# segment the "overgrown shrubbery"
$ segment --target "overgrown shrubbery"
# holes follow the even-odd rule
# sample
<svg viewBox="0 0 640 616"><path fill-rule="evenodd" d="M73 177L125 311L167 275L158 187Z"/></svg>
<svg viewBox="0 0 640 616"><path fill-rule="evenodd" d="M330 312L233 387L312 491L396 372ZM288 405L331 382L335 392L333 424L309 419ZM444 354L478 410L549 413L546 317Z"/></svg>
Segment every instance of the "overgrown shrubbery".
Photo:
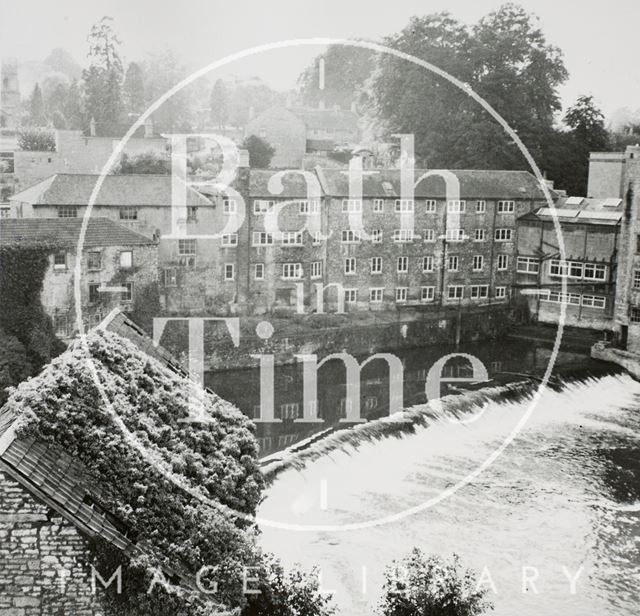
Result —
<svg viewBox="0 0 640 616"><path fill-rule="evenodd" d="M30 151L55 151L56 147L55 136L52 130L41 128L23 127L18 132L18 145L21 150Z"/></svg>
<svg viewBox="0 0 640 616"><path fill-rule="evenodd" d="M486 589L478 589L475 577L470 570L462 568L456 555L448 562L436 556L427 557L419 549L415 548L408 556L392 564L386 571L383 595L378 611L381 616L478 616L493 608L491 603L485 599Z"/></svg>
<svg viewBox="0 0 640 616"><path fill-rule="evenodd" d="M297 572L287 576L275 562L265 559L256 546L253 516L261 495L263 480L257 464L257 444L253 434L253 424L232 405L199 389L196 395L210 421L196 423L183 421L190 416L191 383L144 353L132 343L111 332L95 330L86 337L86 348L80 339L42 371L41 375L20 385L7 402L6 411L21 415L18 437L32 436L59 447L82 462L90 485L95 486L98 504L119 520L143 553L131 560L102 540L92 542L91 552L97 569L106 577L123 564L123 583L127 585L122 595L104 591L105 612L110 616L174 616L207 616L220 613L220 605L242 609L248 616L327 616L331 614L312 579ZM104 404L89 367L91 361L107 398L128 432L146 450L145 456L125 436ZM193 588L194 576L204 567L215 567L203 577L203 587L216 580L219 590L212 596ZM246 597L243 587L245 567L255 567L250 576L260 578L250 586L261 590L261 595ZM173 588L169 591L157 583L151 595L146 593L156 569L160 568ZM246 520L221 509L220 505L248 515ZM182 580L170 579L177 574Z"/></svg>

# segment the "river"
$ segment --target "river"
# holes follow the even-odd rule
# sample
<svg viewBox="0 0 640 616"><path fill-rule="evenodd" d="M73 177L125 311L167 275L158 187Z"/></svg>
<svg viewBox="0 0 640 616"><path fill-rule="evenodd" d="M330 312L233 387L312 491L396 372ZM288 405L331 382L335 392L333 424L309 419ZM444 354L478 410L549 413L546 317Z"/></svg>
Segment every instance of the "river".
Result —
<svg viewBox="0 0 640 616"><path fill-rule="evenodd" d="M497 616L546 616L637 615L640 608L640 384L623 374L588 374L589 361L584 360L582 378L545 391L522 430L489 467L449 497L414 514L385 523L374 522L435 499L469 475L493 454L530 407L531 399L491 401L463 422L444 418L409 435L358 444L307 463L303 471L285 470L268 490L259 512L263 547L277 554L287 566L299 561L304 567L320 566L323 588L332 590L341 614L348 616L371 615L378 600L384 567L416 546L429 554L459 554L464 564L483 576ZM521 348L516 355L520 372L531 366ZM503 347L502 361L508 363L511 353ZM366 527L346 530L339 527L360 524ZM303 530L298 527L311 525L321 528ZM576 362L564 354L568 366ZM573 594L569 578L575 578Z"/></svg>

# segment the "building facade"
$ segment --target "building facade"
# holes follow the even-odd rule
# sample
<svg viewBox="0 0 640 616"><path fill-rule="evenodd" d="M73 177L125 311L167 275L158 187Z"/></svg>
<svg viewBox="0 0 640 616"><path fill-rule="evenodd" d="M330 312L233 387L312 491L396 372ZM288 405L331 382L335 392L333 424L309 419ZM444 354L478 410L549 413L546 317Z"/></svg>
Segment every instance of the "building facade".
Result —
<svg viewBox="0 0 640 616"><path fill-rule="evenodd" d="M157 242L107 219L91 218L88 222L81 253L77 252L82 220L78 219L4 219L0 226L0 245L9 246L50 245L49 266L44 275L41 297L44 309L53 321L57 335L64 340L70 339L77 331L76 302L74 288L74 279L78 258L80 261L80 303L85 329L95 326L109 311L118 306L125 310L132 310L137 297L157 282Z"/></svg>
<svg viewBox="0 0 640 616"><path fill-rule="evenodd" d="M539 322L556 323L560 322L562 304L565 304L565 325L604 330L615 330L614 315L616 296L616 279L618 272L618 251L621 221L623 214L623 200L618 198L592 199L577 197L562 197L555 203L555 212L560 232L556 228L553 211L545 206L522 216L517 220L518 232L517 260L515 265L517 292L527 299L530 314Z"/></svg>

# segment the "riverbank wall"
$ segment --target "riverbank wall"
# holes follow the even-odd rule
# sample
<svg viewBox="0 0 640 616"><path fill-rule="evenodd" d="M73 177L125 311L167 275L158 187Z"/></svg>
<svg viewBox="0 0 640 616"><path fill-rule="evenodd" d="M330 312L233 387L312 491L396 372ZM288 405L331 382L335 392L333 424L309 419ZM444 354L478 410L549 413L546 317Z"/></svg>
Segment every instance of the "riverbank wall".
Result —
<svg viewBox="0 0 640 616"><path fill-rule="evenodd" d="M640 380L640 354L633 353L625 350L613 347L604 342L596 342L591 349L591 357L595 359L615 364L623 368L632 376L637 380Z"/></svg>

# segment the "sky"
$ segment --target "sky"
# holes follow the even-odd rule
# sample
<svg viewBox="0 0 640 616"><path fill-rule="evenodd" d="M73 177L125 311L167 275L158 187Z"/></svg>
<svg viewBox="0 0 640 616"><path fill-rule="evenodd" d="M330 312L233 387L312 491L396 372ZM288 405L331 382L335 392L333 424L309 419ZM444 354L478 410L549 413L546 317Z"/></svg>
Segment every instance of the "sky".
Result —
<svg viewBox="0 0 640 616"><path fill-rule="evenodd" d="M259 45L286 40L315 37L379 39L403 28L411 16L447 10L464 23L472 23L501 4L499 0L334 0L234 0L221 2L217 0L189 0L185 2L158 0L25 0L18 1L0 0L0 56L31 60L43 60L53 48L62 47L81 63L85 62L87 50L86 36L92 24L105 15L113 16L126 60L139 60L149 53L172 49L187 66L195 70L234 53ZM537 15L549 42L562 48L570 78L560 91L564 107L571 105L580 94L592 94L607 116L620 107L640 108L640 52L638 42L638 25L640 21L640 0L609 0L605 2L565 0L520 0L519 4ZM275 89L283 90L294 86L298 75L322 48L307 46L292 46L277 52L264 52L242 61L229 64L218 74L223 77L232 73L242 77L259 76Z"/></svg>

